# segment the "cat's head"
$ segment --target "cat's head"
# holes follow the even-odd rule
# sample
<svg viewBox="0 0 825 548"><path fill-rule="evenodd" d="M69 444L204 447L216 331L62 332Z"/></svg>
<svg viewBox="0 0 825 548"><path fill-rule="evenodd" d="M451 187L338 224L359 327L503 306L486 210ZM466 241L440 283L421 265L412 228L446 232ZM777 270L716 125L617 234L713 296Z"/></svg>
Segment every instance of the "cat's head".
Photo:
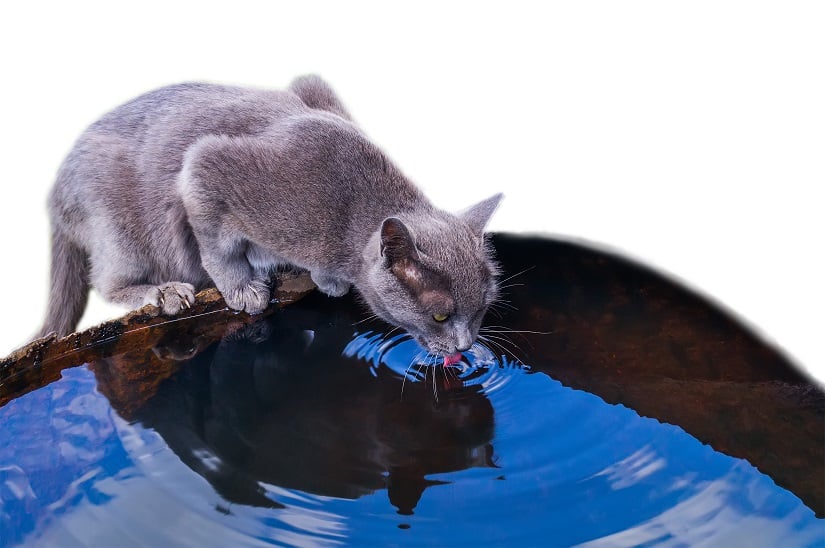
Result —
<svg viewBox="0 0 825 548"><path fill-rule="evenodd" d="M374 259L368 271L365 287L359 288L368 305L382 319L407 331L428 351L440 356L466 351L476 340L482 320L488 307L497 297L496 277L498 270L483 236L484 229L503 196L498 194L456 215L440 212L401 218L392 217L385 219L370 245L379 247L369 254Z"/></svg>

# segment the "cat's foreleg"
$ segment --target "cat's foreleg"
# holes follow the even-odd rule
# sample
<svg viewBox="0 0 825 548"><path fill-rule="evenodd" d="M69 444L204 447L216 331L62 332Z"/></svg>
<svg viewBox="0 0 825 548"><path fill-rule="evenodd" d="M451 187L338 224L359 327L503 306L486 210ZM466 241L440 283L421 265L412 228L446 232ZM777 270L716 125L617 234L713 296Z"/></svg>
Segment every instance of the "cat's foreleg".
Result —
<svg viewBox="0 0 825 548"><path fill-rule="evenodd" d="M339 297L348 293L350 288L350 283L344 280L327 275L313 270L310 275L312 280L320 290L327 295L334 297Z"/></svg>
<svg viewBox="0 0 825 548"><path fill-rule="evenodd" d="M189 222L198 245L202 265L230 308L252 314L262 312L269 304L271 293L267 278L262 280L260 270L251 265L247 256L250 245L239 222L233 222L223 197L231 187L242 188L244 184L242 170L247 165L245 154L237 149L237 143L225 136L208 136L202 138L186 152L177 187L186 210ZM259 214L253 207L252 215Z"/></svg>
<svg viewBox="0 0 825 548"><path fill-rule="evenodd" d="M250 264L246 256L246 244L243 240L234 238L229 239L221 237L217 234L195 229L195 233L198 240L203 266L230 308L252 314L261 313L269 304L271 291L267 280L256 276L256 272Z"/></svg>

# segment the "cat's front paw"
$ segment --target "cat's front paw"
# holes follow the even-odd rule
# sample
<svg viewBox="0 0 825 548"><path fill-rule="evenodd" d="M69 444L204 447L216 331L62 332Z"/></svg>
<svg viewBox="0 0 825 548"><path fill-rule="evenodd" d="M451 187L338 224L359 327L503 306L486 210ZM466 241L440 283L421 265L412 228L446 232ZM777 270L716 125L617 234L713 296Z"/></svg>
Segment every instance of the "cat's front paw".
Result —
<svg viewBox="0 0 825 548"><path fill-rule="evenodd" d="M242 311L252 314L256 314L261 312L268 307L270 296L270 289L266 282L259 280L252 280L247 284L238 288L221 292L224 299L229 307L235 310Z"/></svg>
<svg viewBox="0 0 825 548"><path fill-rule="evenodd" d="M144 304L150 304L159 308L162 313L168 315L173 315L178 314L181 310L188 309L195 303L195 295L194 286L190 284L181 282L169 282L151 288L147 293L144 299Z"/></svg>
<svg viewBox="0 0 825 548"><path fill-rule="evenodd" d="M319 275L315 273L311 273L311 278L321 292L332 297L340 297L347 294L350 288L350 283L338 278L323 275Z"/></svg>

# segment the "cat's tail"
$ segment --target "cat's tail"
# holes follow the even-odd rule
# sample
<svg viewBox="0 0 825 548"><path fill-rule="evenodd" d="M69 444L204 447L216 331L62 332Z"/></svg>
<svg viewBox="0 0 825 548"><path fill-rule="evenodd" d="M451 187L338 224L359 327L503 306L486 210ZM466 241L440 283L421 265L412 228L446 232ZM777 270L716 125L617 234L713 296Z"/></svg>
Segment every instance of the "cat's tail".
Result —
<svg viewBox="0 0 825 548"><path fill-rule="evenodd" d="M289 90L298 96L305 104L311 108L331 112L347 120L352 120L350 115L330 85L317 75L311 74L297 77L293 80L289 86Z"/></svg>
<svg viewBox="0 0 825 548"><path fill-rule="evenodd" d="M41 337L53 332L61 337L73 332L82 315L87 303L89 291L89 266L87 254L67 237L58 227L54 227L52 233L50 294L46 318L42 327L37 336Z"/></svg>

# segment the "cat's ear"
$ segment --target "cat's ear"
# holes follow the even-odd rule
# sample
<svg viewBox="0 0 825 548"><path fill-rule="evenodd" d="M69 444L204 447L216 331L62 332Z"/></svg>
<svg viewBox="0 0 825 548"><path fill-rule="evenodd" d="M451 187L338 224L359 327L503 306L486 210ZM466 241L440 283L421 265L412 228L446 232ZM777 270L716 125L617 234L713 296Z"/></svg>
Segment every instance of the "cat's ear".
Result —
<svg viewBox="0 0 825 548"><path fill-rule="evenodd" d="M381 228L380 249L381 254L384 259L386 268L400 265L403 263L412 263L418 259L418 254L413 237L406 225L400 219L393 217L389 217L383 221Z"/></svg>
<svg viewBox="0 0 825 548"><path fill-rule="evenodd" d="M381 254L383 258L385 268L389 269L400 281L410 287L415 287L420 283L422 278L418 260L419 256L413 237L406 225L399 218L391 217L384 220L381 227Z"/></svg>
<svg viewBox="0 0 825 548"><path fill-rule="evenodd" d="M470 228L477 237L481 238L485 228L500 202L503 197L503 193L497 193L491 197L470 207L457 215L470 227Z"/></svg>

